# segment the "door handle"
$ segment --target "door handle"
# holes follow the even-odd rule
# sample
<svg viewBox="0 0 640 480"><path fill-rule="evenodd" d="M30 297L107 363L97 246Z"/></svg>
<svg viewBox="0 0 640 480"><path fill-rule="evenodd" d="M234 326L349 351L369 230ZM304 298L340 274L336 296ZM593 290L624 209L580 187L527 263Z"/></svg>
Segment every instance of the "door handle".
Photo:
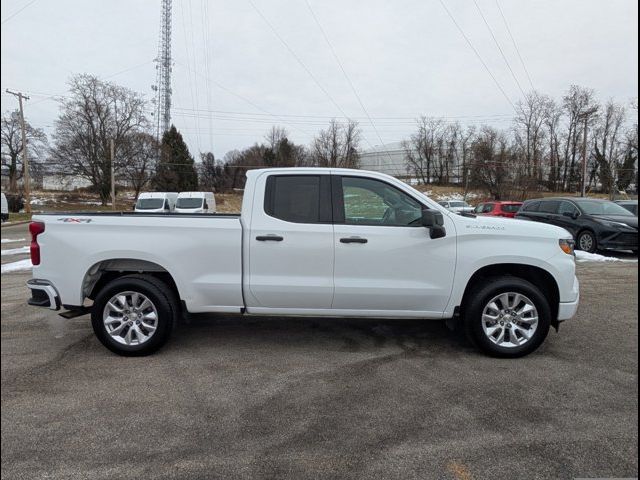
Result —
<svg viewBox="0 0 640 480"><path fill-rule="evenodd" d="M345 238L341 238L340 241L342 243L357 243L364 244L368 242L369 241L365 238L357 237L349 237Z"/></svg>
<svg viewBox="0 0 640 480"><path fill-rule="evenodd" d="M283 237L281 236L270 234L271 235L258 236L257 235L256 240L261 241L283 241Z"/></svg>

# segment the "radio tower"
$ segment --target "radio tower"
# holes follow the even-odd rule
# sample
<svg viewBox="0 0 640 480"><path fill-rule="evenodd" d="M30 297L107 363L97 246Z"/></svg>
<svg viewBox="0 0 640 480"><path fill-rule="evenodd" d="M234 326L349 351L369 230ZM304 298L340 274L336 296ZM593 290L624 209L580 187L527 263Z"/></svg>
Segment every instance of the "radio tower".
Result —
<svg viewBox="0 0 640 480"><path fill-rule="evenodd" d="M159 143L164 133L169 129L171 118L171 75L172 69L171 46L171 20L172 0L161 0L162 10L158 56L156 60L157 79L154 88L157 94L156 104L157 138Z"/></svg>

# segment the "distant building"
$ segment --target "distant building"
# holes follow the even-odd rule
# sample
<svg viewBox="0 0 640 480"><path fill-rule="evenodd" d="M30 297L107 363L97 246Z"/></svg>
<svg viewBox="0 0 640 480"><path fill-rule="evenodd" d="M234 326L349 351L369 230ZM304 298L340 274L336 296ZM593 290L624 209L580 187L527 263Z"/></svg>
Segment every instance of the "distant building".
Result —
<svg viewBox="0 0 640 480"><path fill-rule="evenodd" d="M53 174L44 174L42 180L42 190L55 190L72 191L81 188L85 188L91 186L91 183L85 178L75 175Z"/></svg>
<svg viewBox="0 0 640 480"><path fill-rule="evenodd" d="M387 174L397 177L409 177L410 175L406 168L405 151L401 142L396 142L378 146L365 150L360 153L360 167L365 170L369 170Z"/></svg>

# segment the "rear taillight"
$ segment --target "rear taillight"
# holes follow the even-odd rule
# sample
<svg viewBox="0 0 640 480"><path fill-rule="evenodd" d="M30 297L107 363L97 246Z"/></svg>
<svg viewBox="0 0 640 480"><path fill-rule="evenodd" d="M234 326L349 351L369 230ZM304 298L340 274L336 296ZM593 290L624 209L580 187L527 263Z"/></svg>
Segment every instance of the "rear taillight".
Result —
<svg viewBox="0 0 640 480"><path fill-rule="evenodd" d="M32 263L34 266L40 264L40 248L37 242L37 236L45 231L45 224L41 222L31 222L29 225L29 230L31 234L30 254Z"/></svg>

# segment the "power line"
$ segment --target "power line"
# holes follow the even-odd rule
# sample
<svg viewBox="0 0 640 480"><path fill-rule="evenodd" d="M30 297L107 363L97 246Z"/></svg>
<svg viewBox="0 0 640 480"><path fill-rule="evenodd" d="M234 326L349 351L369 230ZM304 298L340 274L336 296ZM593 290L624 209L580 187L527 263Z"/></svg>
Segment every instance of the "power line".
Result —
<svg viewBox="0 0 640 480"><path fill-rule="evenodd" d="M507 31L511 39L516 51L525 72L532 89L536 90L535 89L531 78L528 70L515 40L512 34L505 16L499 4L498 0L496 0L496 4L500 13L504 23Z"/></svg>
<svg viewBox="0 0 640 480"><path fill-rule="evenodd" d="M362 102L361 98L347 73L343 66L328 37L313 10L308 0L305 2L311 14L331 51L333 56L350 86L362 109L374 130L381 144L384 143L369 113Z"/></svg>
<svg viewBox="0 0 640 480"><path fill-rule="evenodd" d="M275 28L264 15L256 6L252 0L248 0L249 3L272 31L277 38L312 79L320 89L343 116L345 118L349 118L348 116L324 87L313 73L299 57L277 31Z"/></svg>
<svg viewBox="0 0 640 480"><path fill-rule="evenodd" d="M472 43L446 6L443 0L439 0L442 6L458 30L481 63L496 85L499 90L515 111L517 112L515 106L502 87L485 62L482 58L478 51Z"/></svg>
<svg viewBox="0 0 640 480"><path fill-rule="evenodd" d="M477 0L473 0L477 10L480 15L492 38L502 57L518 87L524 98L526 95L508 60L497 39L495 36L493 31L486 19L483 13L478 4Z"/></svg>
<svg viewBox="0 0 640 480"><path fill-rule="evenodd" d="M249 99L229 89L223 85L216 81L210 78L206 77L205 80L209 81L215 85L222 90L230 94L243 101L264 113L274 118L280 122L286 125L289 123L287 120L283 120L280 116L272 113L261 107ZM295 127L293 128L301 132L306 135L311 135L310 133ZM190 67L181 63L176 61L176 64L184 66L190 71Z"/></svg>
<svg viewBox="0 0 640 480"><path fill-rule="evenodd" d="M28 7L37 1L38 0L32 0L26 4L21 8L12 14L11 14L3 20L2 20L0 24L3 25L10 20L16 16Z"/></svg>

